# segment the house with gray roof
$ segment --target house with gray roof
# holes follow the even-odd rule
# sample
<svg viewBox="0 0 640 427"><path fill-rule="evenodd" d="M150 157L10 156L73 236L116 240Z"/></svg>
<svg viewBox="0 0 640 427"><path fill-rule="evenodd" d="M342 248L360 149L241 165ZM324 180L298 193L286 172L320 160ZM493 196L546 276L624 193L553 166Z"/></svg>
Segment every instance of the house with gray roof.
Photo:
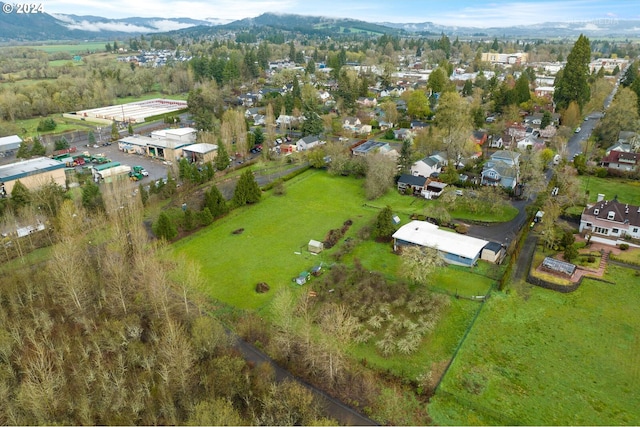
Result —
<svg viewBox="0 0 640 427"><path fill-rule="evenodd" d="M481 176L481 185L495 186L499 185L506 188L514 189L518 183L519 169L519 160L520 154L512 151L504 150L499 150L491 156L490 160L485 163Z"/></svg>
<svg viewBox="0 0 640 427"><path fill-rule="evenodd" d="M612 239L611 244L615 246L616 240L629 236L636 239L640 238L640 207L619 202L616 197L612 200L601 200L592 205L587 205L582 214L580 223L579 232ZM609 240L597 240L602 242L606 242Z"/></svg>

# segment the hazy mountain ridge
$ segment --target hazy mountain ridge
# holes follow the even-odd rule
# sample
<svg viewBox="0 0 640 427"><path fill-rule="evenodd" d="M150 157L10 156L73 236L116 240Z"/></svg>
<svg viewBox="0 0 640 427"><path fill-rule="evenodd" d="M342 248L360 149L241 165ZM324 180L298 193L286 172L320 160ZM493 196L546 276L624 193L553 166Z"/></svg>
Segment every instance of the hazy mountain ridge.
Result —
<svg viewBox="0 0 640 427"><path fill-rule="evenodd" d="M590 37L640 37L640 20L626 20L608 19L585 21L552 22L539 24L487 28L451 26L437 24L429 21L414 23L397 23L385 22L377 23L348 19L278 13L266 13L256 17L232 21L213 18L197 19L178 17L174 18L154 17L147 18L137 17L113 19L89 15L81 16L70 14L50 14L46 13L28 14L2 13L0 17L0 41L17 41L74 40L80 39L105 40L121 37L128 37L138 34L163 33L187 33L194 31L200 34L219 29L233 31L264 28L330 35L361 31L384 34L438 34L442 33L452 36L519 37L545 38L554 37L573 37L582 33Z"/></svg>

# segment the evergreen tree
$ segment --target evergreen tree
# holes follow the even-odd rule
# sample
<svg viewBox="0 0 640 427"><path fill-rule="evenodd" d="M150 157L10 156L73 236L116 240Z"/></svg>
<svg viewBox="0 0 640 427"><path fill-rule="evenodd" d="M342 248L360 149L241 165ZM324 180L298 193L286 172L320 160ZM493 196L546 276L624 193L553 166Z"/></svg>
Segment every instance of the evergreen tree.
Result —
<svg viewBox="0 0 640 427"><path fill-rule="evenodd" d="M71 146L65 137L62 137L54 141L54 149L55 151L68 149Z"/></svg>
<svg viewBox="0 0 640 427"><path fill-rule="evenodd" d="M88 181L82 188L82 203L83 207L89 211L93 211L104 210L104 204L101 193L100 189L97 184L93 183L92 181Z"/></svg>
<svg viewBox="0 0 640 427"><path fill-rule="evenodd" d="M529 84L529 80L526 74L522 73L516 82L515 87L515 91L516 99L518 104L526 102L530 100L531 98Z"/></svg>
<svg viewBox="0 0 640 427"><path fill-rule="evenodd" d="M218 141L217 147L218 145L217 155L214 162L215 164L215 168L220 171L225 170L230 164L230 160L226 148L222 142L223 141Z"/></svg>
<svg viewBox="0 0 640 427"><path fill-rule="evenodd" d="M322 120L318 114L314 111L307 110L304 114L305 119L302 124L301 128L302 136L313 135L320 135L324 129L324 125Z"/></svg>
<svg viewBox="0 0 640 427"><path fill-rule="evenodd" d="M254 144L257 145L262 145L264 142L265 136L264 138L264 133L261 127L256 127L254 131L253 130L254 138Z"/></svg>
<svg viewBox="0 0 640 427"><path fill-rule="evenodd" d="M314 74L316 70L316 65L313 59L312 59L310 60L309 60L305 69L305 73L308 74Z"/></svg>
<svg viewBox="0 0 640 427"><path fill-rule="evenodd" d="M17 180L14 185L11 192L11 204L14 208L19 209L24 207L31 203L31 195L29 191L25 185L19 180Z"/></svg>
<svg viewBox="0 0 640 427"><path fill-rule="evenodd" d="M196 219L193 210L187 208L184 212L183 224L184 230L189 231L193 230L196 226Z"/></svg>
<svg viewBox="0 0 640 427"><path fill-rule="evenodd" d="M439 67L429 75L428 80L428 87L435 93L441 93L445 88L447 84L447 75L445 70Z"/></svg>
<svg viewBox="0 0 640 427"><path fill-rule="evenodd" d="M199 221L202 226L207 226L213 223L214 219L208 207L206 207L198 214Z"/></svg>
<svg viewBox="0 0 640 427"><path fill-rule="evenodd" d="M402 142L401 152L398 160L398 164L401 173L409 173L412 163L412 143L410 139L404 139Z"/></svg>
<svg viewBox="0 0 640 427"><path fill-rule="evenodd" d="M96 140L95 135L93 131L89 131L88 134L88 143L91 147L92 146L96 143Z"/></svg>
<svg viewBox="0 0 640 427"><path fill-rule="evenodd" d="M235 206L241 206L258 202L261 196L261 191L255 179L253 172L247 169L241 176L235 189L232 201Z"/></svg>
<svg viewBox="0 0 640 427"><path fill-rule="evenodd" d="M21 141L20 145L16 153L16 157L19 158L25 159L30 157L30 149L26 141L22 140L24 141Z"/></svg>
<svg viewBox="0 0 640 427"><path fill-rule="evenodd" d="M155 233L158 238L164 239L169 241L177 236L177 229L169 217L164 211L159 216L154 228Z"/></svg>
<svg viewBox="0 0 640 427"><path fill-rule="evenodd" d="M589 99L590 95L590 89L588 81L589 73L588 65L590 60L591 52L590 43L588 38L581 34L576 42L567 58L567 62L563 70L558 73L554 84L555 88L554 96L554 100L558 109L562 110L567 108L571 101L576 101L581 110Z"/></svg>
<svg viewBox="0 0 640 427"><path fill-rule="evenodd" d="M208 209L213 218L218 218L226 214L230 210L222 194L217 187L218 186L213 185L208 192L205 192L204 197L202 209Z"/></svg>
<svg viewBox="0 0 640 427"><path fill-rule="evenodd" d="M133 135L134 133L134 131L131 123L129 123L128 126L128 133L129 135Z"/></svg>
<svg viewBox="0 0 640 427"><path fill-rule="evenodd" d="M393 222L393 214L390 206L387 206L381 210L377 216L373 227L372 234L374 238L381 240L389 240L393 234L396 230L395 226Z"/></svg>
<svg viewBox="0 0 640 427"><path fill-rule="evenodd" d="M541 129L545 129L551 122L552 117L550 112L546 110L543 113L543 115L541 121Z"/></svg>
<svg viewBox="0 0 640 427"><path fill-rule="evenodd" d="M629 87L637 80L638 76L638 62L634 62L629 65L625 73L623 78L621 80L621 85L625 87Z"/></svg>
<svg viewBox="0 0 640 427"><path fill-rule="evenodd" d="M118 140L120 136L119 137L119 133L117 125L115 121L113 123L112 121L111 132L111 140L114 141Z"/></svg>
<svg viewBox="0 0 640 427"><path fill-rule="evenodd" d="M46 153L46 149L42 143L41 142L40 138L36 137L34 137L33 142L33 144L30 151L31 156L44 156Z"/></svg>
<svg viewBox="0 0 640 427"><path fill-rule="evenodd" d="M141 183L138 188L141 199L142 204L145 208L147 206L149 197L149 192L143 184Z"/></svg>
<svg viewBox="0 0 640 427"><path fill-rule="evenodd" d="M164 198L168 198L174 195L177 191L177 184L176 180L171 172L169 172L167 176L167 180L160 193L163 197Z"/></svg>
<svg viewBox="0 0 640 427"><path fill-rule="evenodd" d="M473 84L471 80L472 79L469 79L465 81L462 91L462 95L466 97L469 96L471 96L473 92Z"/></svg>

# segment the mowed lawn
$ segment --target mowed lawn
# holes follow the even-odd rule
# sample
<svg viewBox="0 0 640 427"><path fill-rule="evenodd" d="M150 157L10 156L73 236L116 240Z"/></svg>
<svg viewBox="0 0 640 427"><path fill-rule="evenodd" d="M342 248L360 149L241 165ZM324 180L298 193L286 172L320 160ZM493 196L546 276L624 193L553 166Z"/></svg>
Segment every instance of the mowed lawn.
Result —
<svg viewBox="0 0 640 427"><path fill-rule="evenodd" d="M604 278L616 284L586 279L577 291L566 295L532 286L526 299L516 294L495 294L488 302L429 407L429 413L435 424L444 425L640 425L640 278L635 271L610 265Z"/></svg>
<svg viewBox="0 0 640 427"><path fill-rule="evenodd" d="M354 222L346 236L351 235L376 216L379 210L363 206L365 198L361 180L331 176L322 171L311 170L286 183L286 196L277 196L267 193L259 203L233 211L207 228L174 244L174 251L199 262L206 281L205 293L219 300L240 308L259 309L269 302L277 290L285 286L297 286L292 281L300 272L305 271L322 262L331 264L330 255L338 246L315 257L306 250L310 239L322 241L330 229L339 228L349 219ZM255 287L258 282L266 282L270 287L270 292L263 294L255 293ZM245 230L240 234L231 233L241 228Z"/></svg>
<svg viewBox="0 0 640 427"><path fill-rule="evenodd" d="M640 181L631 180L620 178L600 178L593 176L580 176L581 186L583 190L589 190L589 203L595 203L599 194L605 194L605 200L611 200L617 195L619 202L626 203L640 207Z"/></svg>

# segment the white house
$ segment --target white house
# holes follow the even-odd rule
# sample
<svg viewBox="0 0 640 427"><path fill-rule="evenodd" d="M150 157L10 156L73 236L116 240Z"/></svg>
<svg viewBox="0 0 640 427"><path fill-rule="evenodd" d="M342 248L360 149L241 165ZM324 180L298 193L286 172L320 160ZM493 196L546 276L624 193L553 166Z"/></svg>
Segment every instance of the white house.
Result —
<svg viewBox="0 0 640 427"><path fill-rule="evenodd" d="M431 155L415 162L411 167L411 174L414 176L419 176L428 177L435 173L440 173L443 165L445 163L440 156L436 155Z"/></svg>
<svg viewBox="0 0 640 427"><path fill-rule="evenodd" d="M299 139L296 143L296 147L297 151L302 151L310 149L325 143L317 136L309 135Z"/></svg>
<svg viewBox="0 0 640 427"><path fill-rule="evenodd" d="M582 214L580 223L579 232L594 236L599 236L614 239L610 241L612 245L616 245L616 240L629 236L633 238L640 238L640 207L626 204L620 202L616 199L612 200L606 200L602 199L593 205L587 205Z"/></svg>
<svg viewBox="0 0 640 427"><path fill-rule="evenodd" d="M484 240L440 229L434 224L424 221L419 221L415 220L403 226L393 234L394 242L394 250L397 250L403 246L410 245L417 245L436 249L443 259L447 263L471 267L476 263L480 256L483 249L489 242Z"/></svg>

